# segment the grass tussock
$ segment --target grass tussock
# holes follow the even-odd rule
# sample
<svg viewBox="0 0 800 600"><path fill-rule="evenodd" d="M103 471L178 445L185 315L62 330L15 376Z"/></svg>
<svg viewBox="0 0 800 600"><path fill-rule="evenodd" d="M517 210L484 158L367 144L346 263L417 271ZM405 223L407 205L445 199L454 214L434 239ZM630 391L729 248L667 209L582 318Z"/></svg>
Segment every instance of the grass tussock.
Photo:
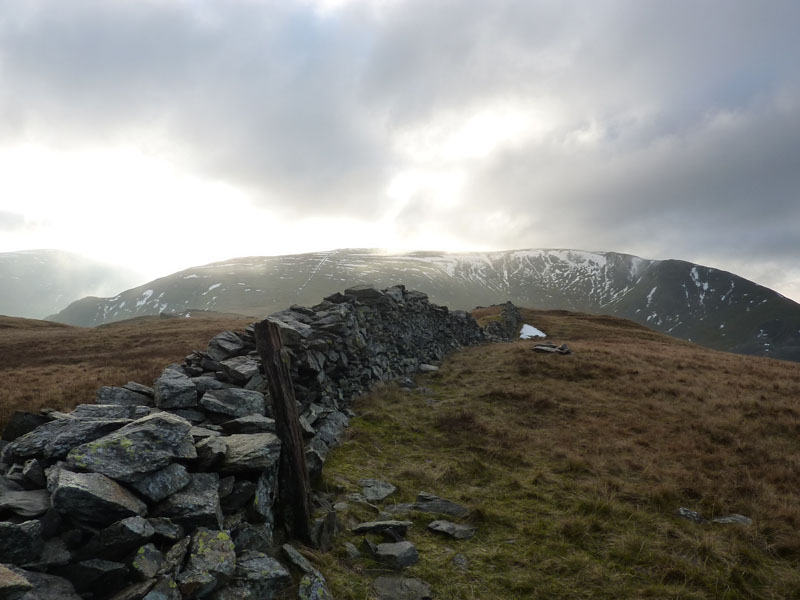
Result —
<svg viewBox="0 0 800 600"><path fill-rule="evenodd" d="M400 487L394 502L411 502L419 490L427 490L469 506L473 511L466 520L479 528L475 539L448 542L425 531L431 516L413 512L410 538L419 548L421 561L407 572L432 583L435 597L459 599L556 598L800 598L800 364L709 351L619 319L551 311L523 311L524 317L559 343L566 342L575 353L565 356L533 353L529 341L470 348L450 357L437 373L419 378L434 393L428 396L385 387L359 400L349 440L331 456L324 476L330 490L356 491L359 477L382 477ZM369 599L369 583L379 566L362 559L351 561L341 548L319 558L337 598ZM674 516L681 505L702 512L707 518L736 512L753 518L754 525L698 525ZM375 509L352 504L341 518L348 524L375 518ZM451 562L459 552L470 562L465 572Z"/></svg>
<svg viewBox="0 0 800 600"><path fill-rule="evenodd" d="M0 376L4 384L0 387L0 432L14 410L36 411L45 407L68 411L80 403L93 403L96 389L104 385L120 385L133 380L149 386L167 364L180 361L194 349L205 349L210 338L226 329L241 329L251 322L251 318L222 316L203 316L189 319L148 317L106 325L94 329L73 327L45 321L0 317Z"/></svg>

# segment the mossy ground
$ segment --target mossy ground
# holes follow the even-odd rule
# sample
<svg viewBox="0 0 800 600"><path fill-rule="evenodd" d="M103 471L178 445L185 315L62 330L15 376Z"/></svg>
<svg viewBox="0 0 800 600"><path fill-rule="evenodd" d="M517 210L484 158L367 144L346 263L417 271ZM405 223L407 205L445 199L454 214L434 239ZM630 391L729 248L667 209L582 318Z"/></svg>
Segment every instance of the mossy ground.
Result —
<svg viewBox="0 0 800 600"><path fill-rule="evenodd" d="M405 571L430 583L436 598L463 599L558 598L800 598L800 477L800 365L719 353L676 341L620 319L529 310L525 320L548 332L553 342L567 342L576 352L568 356L534 354L529 341L470 348L451 356L437 373L419 377L418 384L433 390L428 394L385 387L359 400L348 439L325 464L323 487L341 496L357 491L359 478L374 477L393 482L400 491L386 502L412 502L419 491L428 491L468 506L473 512L463 521L478 527L474 539L459 542L426 531L426 525L436 517L413 511L408 539L418 546L421 562ZM333 551L316 557L337 599L370 599L370 584L382 567L366 559L349 560L342 544L361 538L344 533ZM674 516L682 505L711 516L734 512L753 517L753 525L699 525ZM346 526L377 518L377 508L351 503L341 518ZM452 562L459 552L469 561L465 572Z"/></svg>

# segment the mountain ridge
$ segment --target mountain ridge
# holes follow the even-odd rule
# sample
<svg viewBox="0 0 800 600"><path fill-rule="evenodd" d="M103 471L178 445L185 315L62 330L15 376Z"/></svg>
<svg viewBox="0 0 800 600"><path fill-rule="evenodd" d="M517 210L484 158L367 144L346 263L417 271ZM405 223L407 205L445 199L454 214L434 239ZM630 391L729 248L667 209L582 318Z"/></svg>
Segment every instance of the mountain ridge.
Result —
<svg viewBox="0 0 800 600"><path fill-rule="evenodd" d="M726 271L675 259L651 260L628 254L565 249L527 249L491 252L449 253L426 251L387 255L371 249L341 249L332 251L269 257L241 257L186 269L108 298L86 298L75 302L49 319L74 325L91 326L142 315L203 309L262 316L294 304L310 305L345 287L366 283L385 288L398 283L426 292L434 302L456 309L468 309L509 300L520 306L609 314L627 318L668 334L716 349L800 361L800 305L776 292Z"/></svg>

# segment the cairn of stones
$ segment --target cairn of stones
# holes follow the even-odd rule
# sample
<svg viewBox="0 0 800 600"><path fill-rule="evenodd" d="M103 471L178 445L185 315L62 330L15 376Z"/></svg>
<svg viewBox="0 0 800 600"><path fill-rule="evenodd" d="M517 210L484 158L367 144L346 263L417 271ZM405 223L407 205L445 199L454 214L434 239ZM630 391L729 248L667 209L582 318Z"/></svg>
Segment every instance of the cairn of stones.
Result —
<svg viewBox="0 0 800 600"><path fill-rule="evenodd" d="M242 333L227 331L215 336L205 348L164 369L151 387L137 383L99 388L94 404L82 404L71 412L14 413L0 444L0 600L91 600L270 599L296 588L299 599L330 598L323 576L291 545L281 524L277 490L281 440L276 436L272 404L251 326ZM268 318L280 327L282 343L289 353L309 475L318 479L330 450L340 443L349 421L351 401L377 383L405 378L457 348L484 342L484 333L467 313L431 304L425 294L396 286L381 291L362 285L331 296L312 308L293 306ZM311 540L318 549L326 550L336 529L336 513L322 495L317 495Z"/></svg>

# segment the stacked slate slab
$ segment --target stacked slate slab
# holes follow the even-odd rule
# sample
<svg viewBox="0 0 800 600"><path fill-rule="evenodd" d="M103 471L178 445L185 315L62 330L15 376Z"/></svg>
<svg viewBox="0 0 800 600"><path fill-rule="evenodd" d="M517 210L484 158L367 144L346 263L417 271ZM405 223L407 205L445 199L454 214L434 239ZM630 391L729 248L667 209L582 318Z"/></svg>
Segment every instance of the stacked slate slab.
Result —
<svg viewBox="0 0 800 600"><path fill-rule="evenodd" d="M276 559L282 535L275 523L276 484L281 444L275 433L272 404L250 326L242 333L227 331L213 337L206 349L187 356L183 363L167 366L151 387L136 382L99 388L95 403L81 405L71 412L16 413L3 434L0 456L0 592L6 597L148 600L273 598L292 584L289 569ZM396 286L382 291L362 286L332 296L312 308L295 306L269 317L280 325L282 341L292 354L291 372L296 391L310 474L317 477L330 450L340 442L349 420L349 402L376 383L414 374L420 365L440 360L451 350L485 341L483 332L468 314L430 304L426 295ZM316 597L325 586L321 575L300 566L299 597ZM329 512L314 525L327 530L335 527L335 513ZM297 557L289 561L297 572Z"/></svg>

